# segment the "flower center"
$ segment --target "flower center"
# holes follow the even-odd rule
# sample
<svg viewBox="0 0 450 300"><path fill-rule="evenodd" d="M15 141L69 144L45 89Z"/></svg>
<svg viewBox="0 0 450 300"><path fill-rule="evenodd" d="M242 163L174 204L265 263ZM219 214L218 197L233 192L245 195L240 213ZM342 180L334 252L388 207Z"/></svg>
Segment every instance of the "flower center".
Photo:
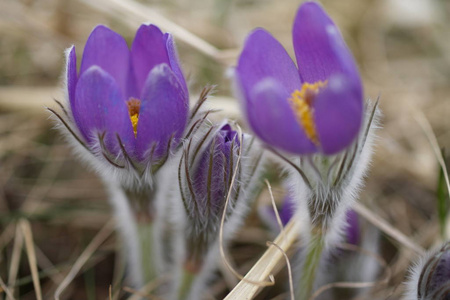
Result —
<svg viewBox="0 0 450 300"><path fill-rule="evenodd" d="M134 98L130 98L127 102L128 109L130 118L132 124L135 137L136 139L137 135L137 127L139 118L139 114L141 101L138 99Z"/></svg>
<svg viewBox="0 0 450 300"><path fill-rule="evenodd" d="M318 138L314 118L314 109L312 105L315 98L321 89L327 85L327 81L318 81L314 83L304 83L300 90L295 90L291 95L289 101L298 121L303 127L308 138L316 145L320 145Z"/></svg>

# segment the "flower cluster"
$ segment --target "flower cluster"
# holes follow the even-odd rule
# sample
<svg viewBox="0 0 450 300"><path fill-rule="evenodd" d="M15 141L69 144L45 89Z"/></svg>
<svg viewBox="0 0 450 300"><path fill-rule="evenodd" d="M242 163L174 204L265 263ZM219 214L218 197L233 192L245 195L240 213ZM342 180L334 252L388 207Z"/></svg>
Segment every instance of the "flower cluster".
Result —
<svg viewBox="0 0 450 300"><path fill-rule="evenodd" d="M138 30L130 48L121 36L101 24L95 28L86 43L78 72L75 47L68 48L66 73L67 109L61 103L65 116L50 109L61 122L78 152L99 171L107 186L128 248L129 263L135 286L139 288L165 271L173 273L172 280L160 293L178 299L199 299L217 263L220 248L228 241L241 223L249 206L260 190L260 172L264 163L263 147L251 136L233 128L231 121L217 124L208 119L209 111L199 110L207 97L207 92L202 93L198 104L190 111L188 88L179 64L172 36L153 25L142 25ZM264 29L256 29L248 36L234 72L238 95L242 101L248 122L254 132L274 154L280 158L289 171L287 182L290 196L281 212L283 224L303 221L304 250L299 251L303 256L299 299L307 299L311 294L323 250L343 237L350 244L360 243L360 232L356 216L351 209L370 159L377 105L364 108L362 82L355 62L338 29L320 5L315 2L306 2L298 9L293 28L293 41L297 66L278 41Z"/></svg>

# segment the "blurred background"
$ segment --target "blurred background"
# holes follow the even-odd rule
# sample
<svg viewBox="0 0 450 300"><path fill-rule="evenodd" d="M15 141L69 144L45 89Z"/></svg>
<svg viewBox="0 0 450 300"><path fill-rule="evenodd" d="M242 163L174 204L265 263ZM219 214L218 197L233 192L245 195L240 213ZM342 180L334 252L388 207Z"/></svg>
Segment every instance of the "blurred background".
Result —
<svg viewBox="0 0 450 300"><path fill-rule="evenodd" d="M174 34L184 72L190 83L190 92L194 100L205 84L218 84L215 94L210 100L210 106L223 109L221 116L240 120L239 107L230 88L229 70L235 63L247 34L256 27L264 27L282 43L293 57L291 27L300 0L158 0L154 1L84 0L4 0L0 2L0 276L7 285L13 286L19 299L35 299L30 260L36 262L43 294L49 298L93 239L98 243L79 273L63 293L62 299L108 299L110 284L114 299L125 298L133 294L122 283L122 265L116 252L118 246L104 189L94 173L76 159L54 127L44 106L55 107L53 99L63 100L64 50L74 43L80 61L85 41L95 25L102 23L123 35L131 43L136 30L143 21L153 23ZM324 7L338 25L360 66L367 98L380 100L383 117L372 168L359 201L378 216L426 250L449 238L446 231L448 199L438 161L418 118L425 116L434 131L440 148L450 149L450 0L321 0ZM417 258L416 254L385 234L377 235L380 254L391 268L392 274L387 285L371 287L365 299L398 299L404 290L402 283L409 265ZM230 252L235 260L246 262L240 270L245 273L265 249L265 241L272 238L253 212L248 224L237 237ZM233 280L221 280L213 287L217 300L232 286ZM276 292L262 291L259 299L271 299L277 296ZM275 186L276 195L282 193L282 188ZM378 278L386 275L381 271Z"/></svg>

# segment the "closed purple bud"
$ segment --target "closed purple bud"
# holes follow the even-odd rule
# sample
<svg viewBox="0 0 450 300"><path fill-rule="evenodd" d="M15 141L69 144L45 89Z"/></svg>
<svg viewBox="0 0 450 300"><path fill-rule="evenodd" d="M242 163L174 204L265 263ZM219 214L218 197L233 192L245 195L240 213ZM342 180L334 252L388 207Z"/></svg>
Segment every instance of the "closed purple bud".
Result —
<svg viewBox="0 0 450 300"><path fill-rule="evenodd" d="M183 264L183 274L196 277L191 287L183 291L191 295L186 299L200 299L218 261L220 244L224 247L241 223L249 207L248 203L256 196L260 186L259 174L264 160L261 147L251 136L237 133L228 123L223 125L200 126L185 143L178 167L179 193L174 196L177 202L174 206L185 208L180 212L184 217L176 220L180 240L183 245L179 247L183 253L180 257Z"/></svg>
<svg viewBox="0 0 450 300"><path fill-rule="evenodd" d="M238 190L239 180L232 181L232 177L236 166L240 143L237 132L233 130L230 125L226 124L219 129L212 127L200 139L194 147L192 138L186 149L180 164L180 176L183 180L180 185L183 199L188 217L195 233L199 235L207 235L207 231L212 229L216 230L219 222L230 187L233 188L233 192ZM234 195L231 195L230 205L234 204L232 200Z"/></svg>
<svg viewBox="0 0 450 300"><path fill-rule="evenodd" d="M78 73L74 46L69 50L67 56L67 93L70 106L71 117L79 135L78 139L87 149L116 166L123 166L127 160L143 169L144 164L163 164L171 147L178 143L186 127L189 107L189 98L185 80L181 71L171 35L163 32L155 25L142 25L138 30L130 50L124 39L119 34L100 24L91 32L84 49L79 72Z"/></svg>
<svg viewBox="0 0 450 300"><path fill-rule="evenodd" d="M242 98L248 121L256 135L269 145L294 154L323 153L327 155L335 154L349 147L358 135L363 120L363 95L362 82L354 59L335 24L318 3L309 1L300 6L295 19L292 34L298 68L278 41L269 33L263 29L256 29L248 36L238 62L235 73L239 94Z"/></svg>
<svg viewBox="0 0 450 300"><path fill-rule="evenodd" d="M179 166L179 181L181 198L183 202L187 221L185 238L187 243L188 259L201 260L213 242L217 241L220 225L228 195L229 199L224 226L224 233L231 228L235 228L246 209L246 201L249 196L248 183L257 168L250 167L249 162L260 155L255 153L253 156L249 154L252 138L244 135L240 137L236 131L232 129L230 125L226 124L219 127L215 126L210 127L206 132L194 135L186 144Z"/></svg>
<svg viewBox="0 0 450 300"><path fill-rule="evenodd" d="M208 217L218 218L222 210L232 177L233 169L233 165L236 160L239 143L236 132L232 130L229 125L225 125L219 130L203 153L201 153L197 167L192 171L193 191L195 196L194 198L199 208L201 216Z"/></svg>
<svg viewBox="0 0 450 300"><path fill-rule="evenodd" d="M420 300L430 299L437 300L450 300L450 242L447 242L437 253L433 255L426 261L420 274L417 286L417 299Z"/></svg>

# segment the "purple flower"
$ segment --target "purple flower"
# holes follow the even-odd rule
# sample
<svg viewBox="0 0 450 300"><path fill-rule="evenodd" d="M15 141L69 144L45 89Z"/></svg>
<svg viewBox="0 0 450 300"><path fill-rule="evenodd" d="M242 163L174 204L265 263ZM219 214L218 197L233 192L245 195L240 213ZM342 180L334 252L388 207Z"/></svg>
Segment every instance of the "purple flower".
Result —
<svg viewBox="0 0 450 300"><path fill-rule="evenodd" d="M178 298L189 299L203 299L202 295L207 288L206 284L213 275L219 255L219 246L222 241L223 248L241 224L249 208L249 203L257 194L264 159L260 148L254 138L235 131L228 123L217 125L206 124L196 129L183 146L183 150L178 167L179 193L173 195L175 209L180 207L180 217L175 220L177 231L177 235L184 245L178 247L182 252L182 258L180 268L184 275L195 279L190 282L191 286L179 286L190 296Z"/></svg>
<svg viewBox="0 0 450 300"><path fill-rule="evenodd" d="M427 299L446 300L450 299L450 242L446 242L438 252L433 254L424 264L419 276L417 284L417 300Z"/></svg>
<svg viewBox="0 0 450 300"><path fill-rule="evenodd" d="M159 28L153 25L142 25L138 30L130 50L126 42L120 35L100 24L91 33L86 43L79 72L77 70L75 47L69 48L67 67L67 83L70 106L74 122L82 138L89 148L94 149L100 138L104 147L111 157L120 157L125 151L130 158L139 162L147 161L156 162L166 155L172 139L179 140L186 126L188 115L188 92L185 80L180 68L172 36L167 33L163 34Z"/></svg>
<svg viewBox="0 0 450 300"><path fill-rule="evenodd" d="M299 7L293 28L293 42L298 68L278 41L269 33L262 29L256 29L248 37L236 68L236 79L240 89L249 123L255 133L266 143L291 153L302 154L321 152L325 154L334 154L346 148L355 138L360 130L363 114L363 93L361 79L355 62L338 29L320 5L314 2L306 2Z"/></svg>
<svg viewBox="0 0 450 300"><path fill-rule="evenodd" d="M230 194L224 225L224 241L228 236L241 221L247 210L247 204L252 196L248 189L255 186L250 183L253 178L257 178L255 174L262 154L258 149L254 150L251 136L246 135L239 137L238 133L228 124L211 127L203 133L199 132L191 137L185 145L183 154L180 161L178 173L181 201L183 205L186 224L182 226L187 247L187 259L200 264L202 260L213 244L218 241L218 237L221 219L224 211L229 192ZM238 159L240 153L243 155Z"/></svg>
<svg viewBox="0 0 450 300"><path fill-rule="evenodd" d="M359 244L360 236L360 229L358 217L357 213L353 210L351 209L346 212L346 221L347 225L345 233L346 238L346 242L350 244L357 245Z"/></svg>
<svg viewBox="0 0 450 300"><path fill-rule="evenodd" d="M210 215L218 217L222 211L226 196L231 182L233 171L233 160L235 160L239 146L239 141L237 137L237 132L233 130L230 125L226 124L215 135L210 144L201 155L197 167L192 171L194 197L198 203L198 206L201 211L200 214L206 217Z"/></svg>
<svg viewBox="0 0 450 300"><path fill-rule="evenodd" d="M286 194L280 206L281 207L277 207L277 211L283 226L287 225L287 224L294 215L296 207L290 194ZM260 207L259 213L260 217L264 223L268 226L275 232L279 232L279 224L278 224L275 212L273 209L273 205L265 205Z"/></svg>
<svg viewBox="0 0 450 300"><path fill-rule="evenodd" d="M240 182L239 176L233 183L232 178L236 166L240 143L237 132L232 129L230 125L226 124L219 129L212 127L198 143L196 146L188 146L182 161L186 168L179 168L183 173L181 177L187 179L184 183L185 188L182 188L182 196L185 203L186 212L194 227L196 232L201 233L217 226L222 213L229 189L232 185L235 192ZM229 205L235 204L232 200ZM233 193L232 198L237 195Z"/></svg>

